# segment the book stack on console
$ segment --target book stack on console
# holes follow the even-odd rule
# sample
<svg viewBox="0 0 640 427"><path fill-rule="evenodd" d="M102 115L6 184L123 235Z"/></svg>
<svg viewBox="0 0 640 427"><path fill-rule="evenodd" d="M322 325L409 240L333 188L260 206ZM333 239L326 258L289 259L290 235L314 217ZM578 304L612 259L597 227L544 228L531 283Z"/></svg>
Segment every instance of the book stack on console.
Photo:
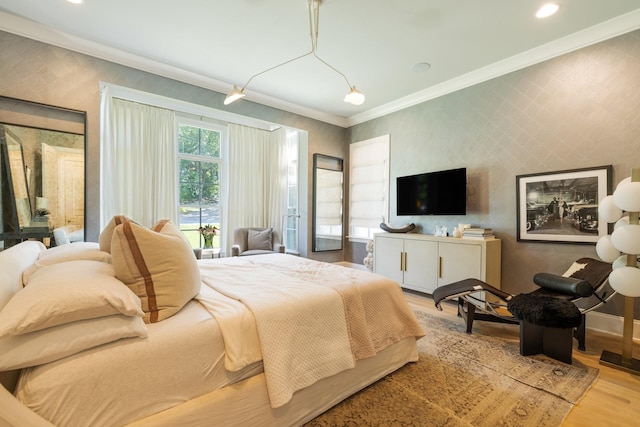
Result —
<svg viewBox="0 0 640 427"><path fill-rule="evenodd" d="M491 239L496 238L491 228L465 228L463 234L463 238L478 239L484 240L485 239Z"/></svg>

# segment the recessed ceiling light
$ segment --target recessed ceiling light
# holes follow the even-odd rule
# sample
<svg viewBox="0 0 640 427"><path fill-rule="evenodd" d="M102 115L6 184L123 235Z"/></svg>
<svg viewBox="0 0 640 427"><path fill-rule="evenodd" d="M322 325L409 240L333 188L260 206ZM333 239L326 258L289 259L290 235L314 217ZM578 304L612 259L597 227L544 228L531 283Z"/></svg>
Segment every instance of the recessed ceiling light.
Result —
<svg viewBox="0 0 640 427"><path fill-rule="evenodd" d="M559 7L560 6L556 3L548 3L544 5L537 11L535 16L538 18L545 18L550 16L554 14L558 11Z"/></svg>
<svg viewBox="0 0 640 427"><path fill-rule="evenodd" d="M80 4L84 1L82 0L66 0L70 3L76 4Z"/></svg>
<svg viewBox="0 0 640 427"><path fill-rule="evenodd" d="M430 69L431 67L430 63L424 62L414 64L411 68L411 71L418 73L424 72Z"/></svg>

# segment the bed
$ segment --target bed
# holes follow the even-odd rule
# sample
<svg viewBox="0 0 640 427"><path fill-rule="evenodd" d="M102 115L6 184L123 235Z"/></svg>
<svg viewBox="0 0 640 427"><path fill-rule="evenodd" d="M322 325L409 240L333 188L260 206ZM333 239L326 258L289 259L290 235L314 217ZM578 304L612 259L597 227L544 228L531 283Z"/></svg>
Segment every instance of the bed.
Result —
<svg viewBox="0 0 640 427"><path fill-rule="evenodd" d="M149 230L128 221L112 224L100 235L100 243L75 243L46 250L40 242L24 242L0 253L0 319L0 424L27 426L96 426L301 425L358 391L417 358L416 340L425 334L404 299L399 284L373 273L282 254L206 260L197 260L176 226L165 220Z"/></svg>

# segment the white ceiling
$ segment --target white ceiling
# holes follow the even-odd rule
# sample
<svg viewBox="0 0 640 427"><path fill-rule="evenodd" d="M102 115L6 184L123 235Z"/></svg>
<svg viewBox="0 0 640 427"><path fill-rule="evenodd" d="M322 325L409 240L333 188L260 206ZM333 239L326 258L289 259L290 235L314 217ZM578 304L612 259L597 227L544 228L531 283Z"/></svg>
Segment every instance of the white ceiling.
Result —
<svg viewBox="0 0 640 427"><path fill-rule="evenodd" d="M310 55L255 78L247 88L247 97L237 102L254 101L342 126L350 126L626 32L640 28L640 0L558 0L560 11L544 21L533 16L544 0L323 0L320 8L318 55L345 75L367 97L363 106L353 106L342 101L348 87L343 77ZM307 0L86 0L78 6L63 0L0 0L0 29L226 93L235 85L242 86L254 74L307 52L311 49ZM419 73L411 71L413 64L430 62L430 70Z"/></svg>

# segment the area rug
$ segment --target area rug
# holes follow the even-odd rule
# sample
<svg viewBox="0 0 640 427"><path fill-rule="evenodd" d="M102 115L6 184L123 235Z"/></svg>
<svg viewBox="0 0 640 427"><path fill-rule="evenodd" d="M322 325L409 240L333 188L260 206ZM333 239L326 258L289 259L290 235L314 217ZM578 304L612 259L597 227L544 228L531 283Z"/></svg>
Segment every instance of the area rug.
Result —
<svg viewBox="0 0 640 427"><path fill-rule="evenodd" d="M523 357L519 353L518 339L504 339L478 333L466 334L463 321L453 322L431 314L416 312L417 316L427 335L418 341L419 362L409 364L368 387L306 424L306 426L484 426L559 426L572 408L584 395L598 377L599 370L584 365L574 359L572 366L541 355Z"/></svg>

